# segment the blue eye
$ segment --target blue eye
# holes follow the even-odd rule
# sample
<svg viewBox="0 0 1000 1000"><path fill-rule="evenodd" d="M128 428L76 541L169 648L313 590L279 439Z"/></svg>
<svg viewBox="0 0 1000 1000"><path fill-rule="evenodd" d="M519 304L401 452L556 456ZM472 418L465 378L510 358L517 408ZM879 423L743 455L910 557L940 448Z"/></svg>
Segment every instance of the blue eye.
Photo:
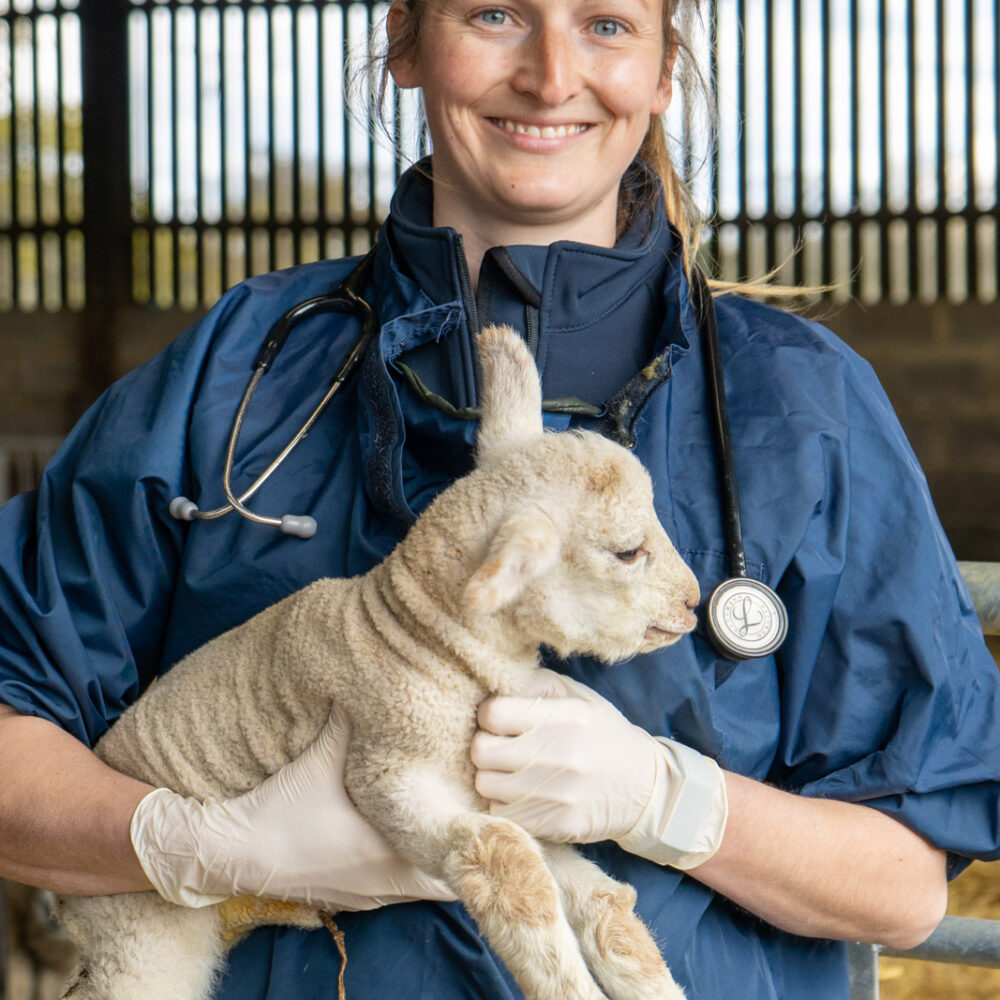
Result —
<svg viewBox="0 0 1000 1000"><path fill-rule="evenodd" d="M611 37L621 32L623 26L618 21L610 19L602 19L594 23L594 30L596 34L605 37Z"/></svg>
<svg viewBox="0 0 1000 1000"><path fill-rule="evenodd" d="M479 15L481 20L490 25L503 25L507 19L507 14L501 10L488 10L483 12Z"/></svg>

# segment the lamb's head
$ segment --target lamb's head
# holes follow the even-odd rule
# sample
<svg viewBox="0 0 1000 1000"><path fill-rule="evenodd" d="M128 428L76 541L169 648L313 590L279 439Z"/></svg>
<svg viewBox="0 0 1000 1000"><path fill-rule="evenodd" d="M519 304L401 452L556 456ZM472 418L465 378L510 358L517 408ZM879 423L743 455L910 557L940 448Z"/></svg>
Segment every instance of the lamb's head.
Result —
<svg viewBox="0 0 1000 1000"><path fill-rule="evenodd" d="M497 507L483 559L465 588L465 602L479 613L500 615L527 640L548 645L559 654L584 653L610 662L671 644L694 627L698 590L697 580L678 555L656 516L650 477L629 451L592 432L542 434L540 389L534 363L522 339L508 328L490 327L480 337L483 415L479 439L479 466L505 498Z"/></svg>

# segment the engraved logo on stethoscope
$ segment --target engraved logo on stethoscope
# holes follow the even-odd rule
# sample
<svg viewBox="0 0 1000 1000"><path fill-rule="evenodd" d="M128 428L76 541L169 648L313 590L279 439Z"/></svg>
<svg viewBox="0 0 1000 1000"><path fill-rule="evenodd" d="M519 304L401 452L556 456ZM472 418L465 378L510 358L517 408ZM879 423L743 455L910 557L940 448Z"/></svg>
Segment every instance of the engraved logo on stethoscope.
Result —
<svg viewBox="0 0 1000 1000"><path fill-rule="evenodd" d="M764 584L744 578L732 578L718 587L709 602L709 617L718 639L723 642L729 654L740 656L761 656L773 651L782 640L787 626L787 620L779 599Z"/></svg>
<svg viewBox="0 0 1000 1000"><path fill-rule="evenodd" d="M749 597L744 596L741 606L732 608L731 614L733 621L740 624L736 633L744 639L752 636L760 626L764 624L765 616L755 611L754 604Z"/></svg>

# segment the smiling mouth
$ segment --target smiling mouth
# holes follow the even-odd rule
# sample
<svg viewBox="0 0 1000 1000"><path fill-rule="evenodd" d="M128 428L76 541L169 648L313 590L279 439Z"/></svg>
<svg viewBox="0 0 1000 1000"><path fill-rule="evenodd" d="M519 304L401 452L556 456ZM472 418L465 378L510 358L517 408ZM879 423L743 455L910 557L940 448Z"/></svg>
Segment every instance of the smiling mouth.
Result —
<svg viewBox="0 0 1000 1000"><path fill-rule="evenodd" d="M581 134L591 127L585 123L578 123L551 125L535 125L508 119L489 118L489 121L497 127L511 134L522 135L534 138L563 138Z"/></svg>

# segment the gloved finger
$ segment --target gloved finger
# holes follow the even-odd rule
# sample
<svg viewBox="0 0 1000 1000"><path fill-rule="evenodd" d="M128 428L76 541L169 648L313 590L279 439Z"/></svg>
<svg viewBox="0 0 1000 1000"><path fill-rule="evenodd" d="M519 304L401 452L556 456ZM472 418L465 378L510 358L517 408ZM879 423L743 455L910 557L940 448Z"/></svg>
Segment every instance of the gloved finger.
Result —
<svg viewBox="0 0 1000 1000"><path fill-rule="evenodd" d="M546 725L579 722L584 704L579 699L512 696L494 696L481 703L477 713L477 718L480 729L502 736L519 736Z"/></svg>
<svg viewBox="0 0 1000 1000"><path fill-rule="evenodd" d="M521 799L507 804L499 801L491 802L490 814L516 823L535 837L554 843L571 842L574 838L573 833L559 823L560 814L547 803L532 799Z"/></svg>
<svg viewBox="0 0 1000 1000"><path fill-rule="evenodd" d="M477 769L508 771L513 770L515 766L511 763L510 744L516 737L499 736L484 730L480 730L474 735L470 745L470 759Z"/></svg>
<svg viewBox="0 0 1000 1000"><path fill-rule="evenodd" d="M574 697L593 702L605 701L596 691L584 684L574 679L546 668L539 668L532 675L527 685L518 694L523 697L541 697L545 698Z"/></svg>

